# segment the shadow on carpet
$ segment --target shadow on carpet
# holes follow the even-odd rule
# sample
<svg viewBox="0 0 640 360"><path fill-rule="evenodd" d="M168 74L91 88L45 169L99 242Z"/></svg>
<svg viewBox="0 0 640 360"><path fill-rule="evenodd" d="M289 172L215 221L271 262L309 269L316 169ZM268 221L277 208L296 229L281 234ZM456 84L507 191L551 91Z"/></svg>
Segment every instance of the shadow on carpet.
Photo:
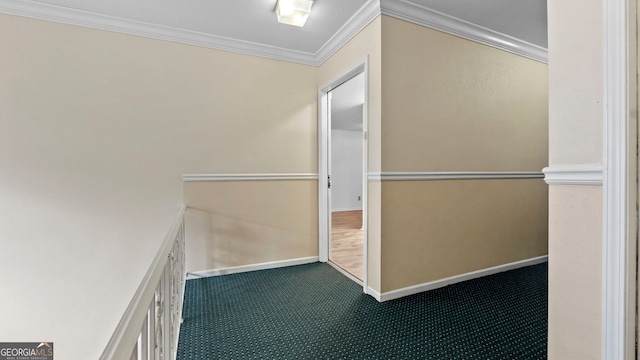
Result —
<svg viewBox="0 0 640 360"><path fill-rule="evenodd" d="M328 265L319 263L199 279L187 281L178 352L178 360L203 359L483 359L546 359L547 331L547 264L536 265L463 282L442 288L382 303L362 293L362 288Z"/></svg>

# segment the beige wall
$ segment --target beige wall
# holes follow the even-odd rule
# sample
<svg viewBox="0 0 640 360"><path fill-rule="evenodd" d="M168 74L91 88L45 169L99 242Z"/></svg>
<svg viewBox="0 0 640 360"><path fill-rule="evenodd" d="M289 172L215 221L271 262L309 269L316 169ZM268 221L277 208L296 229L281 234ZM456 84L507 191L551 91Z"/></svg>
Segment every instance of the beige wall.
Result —
<svg viewBox="0 0 640 360"><path fill-rule="evenodd" d="M547 77L547 65L541 63L431 29L423 27L384 15L382 26L382 84L383 88L382 127L382 171L539 171L547 165L548 132Z"/></svg>
<svg viewBox="0 0 640 360"><path fill-rule="evenodd" d="M499 50L383 15L382 22L382 171L387 172L463 172L540 171L547 163L547 65ZM547 190L543 180L451 180L447 181L411 181L383 182L382 187L382 291L389 291L486 268L545 255L547 251Z"/></svg>
<svg viewBox="0 0 640 360"><path fill-rule="evenodd" d="M602 256L601 250L602 246L602 192L600 186L568 186L551 186L549 193L549 302L548 314L549 318L548 353L549 359L600 359L602 334L601 327L602 306L601 304L602 290L601 286Z"/></svg>
<svg viewBox="0 0 640 360"><path fill-rule="evenodd" d="M316 172L316 68L132 36L0 14L0 229L2 249L0 299L0 338L4 341L32 341L43 339L55 342L57 359L96 359L101 354L183 203L181 174L185 173L280 172ZM316 196L308 189L294 189L309 204L297 218L308 229L300 234L305 250L317 224L312 212ZM233 214L241 221L252 218L254 212L270 210L263 200L273 198L268 189L257 189L252 195L266 207ZM233 188L225 197L226 204L216 200L215 208L234 208L237 200L247 196L245 188Z"/></svg>
<svg viewBox="0 0 640 360"><path fill-rule="evenodd" d="M180 73L176 77L187 76L189 81L183 97L187 97L173 115L174 120L184 122L188 156L184 158L185 173L317 173L317 100L316 75L318 70L314 67L209 49L193 48L193 54L179 56L185 59L174 70ZM168 84L174 83L174 79L168 78Z"/></svg>
<svg viewBox="0 0 640 360"><path fill-rule="evenodd" d="M528 180L389 181L382 184L382 227L384 231L382 253L382 291L389 291L525 259L547 255L547 186L541 179Z"/></svg>
<svg viewBox="0 0 640 360"><path fill-rule="evenodd" d="M317 180L284 180L274 181L190 182L184 184L185 203L188 207L185 221L187 244L186 248L187 272L198 271L307 257L318 256L318 224Z"/></svg>
<svg viewBox="0 0 640 360"><path fill-rule="evenodd" d="M602 275L601 270L602 248L602 191L600 187L582 186L551 185L549 195L549 327L548 356L550 360L601 359L602 295ZM602 1L583 2L578 0L548 2L549 32L549 95L550 127L549 160L551 168L602 165L603 93L602 54Z"/></svg>
<svg viewBox="0 0 640 360"><path fill-rule="evenodd" d="M184 159L185 174L230 174L317 173L317 68L308 66L220 51L201 49L206 62L195 68L199 78L190 86L205 91L196 107L203 115L188 120L185 131L188 139L189 157ZM317 181L263 181L253 182L231 181L232 182L185 183L185 204L189 209L186 220L188 226L187 271L203 271L224 267L244 265L318 255L317 237ZM210 225L215 225L216 229L212 231Z"/></svg>
<svg viewBox="0 0 640 360"><path fill-rule="evenodd" d="M381 143L382 139L381 122L382 89L381 80L381 18L378 17L327 60L318 69L318 86L325 86L344 73L368 58L369 64L367 93L368 97L367 109L368 117L368 160L369 172L376 172L381 170ZM380 183L370 181L368 191L368 276L369 286L378 291L380 287L380 236L381 212Z"/></svg>
<svg viewBox="0 0 640 360"><path fill-rule="evenodd" d="M580 165L591 164L598 165L602 164L602 111L603 87L602 66L602 1L592 1L587 4L578 0L568 0L548 3L549 43L549 164L553 166Z"/></svg>

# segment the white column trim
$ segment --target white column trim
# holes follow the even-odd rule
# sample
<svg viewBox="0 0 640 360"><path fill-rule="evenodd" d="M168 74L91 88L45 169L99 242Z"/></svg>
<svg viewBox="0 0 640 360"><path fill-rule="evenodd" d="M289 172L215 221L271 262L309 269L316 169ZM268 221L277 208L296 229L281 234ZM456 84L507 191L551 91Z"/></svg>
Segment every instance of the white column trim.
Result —
<svg viewBox="0 0 640 360"><path fill-rule="evenodd" d="M489 46L544 63L548 63L548 54L547 49L510 36L434 10L409 0L381 0L381 6L382 14L447 33L453 35Z"/></svg>
<svg viewBox="0 0 640 360"><path fill-rule="evenodd" d="M602 316L602 333L603 339L602 360L616 360L625 358L626 273L627 267L626 244L628 209L627 153L628 149L627 88L627 63L628 59L627 46L628 37L627 0L603 0L603 99L604 109L603 154L604 162L603 185L603 240L602 297L603 301Z"/></svg>
<svg viewBox="0 0 640 360"><path fill-rule="evenodd" d="M368 180L373 181L402 181L441 180L470 180L493 179L543 179L545 175L541 172L386 172L372 173L368 173Z"/></svg>
<svg viewBox="0 0 640 360"><path fill-rule="evenodd" d="M602 166L592 165L594 166L554 166L546 167L542 170L545 176L544 179L547 184L552 185L592 185L601 186L603 182L603 170Z"/></svg>
<svg viewBox="0 0 640 360"><path fill-rule="evenodd" d="M183 182L209 182L232 181L258 181L281 180L318 180L318 174L312 173L263 173L261 174L187 174L183 175Z"/></svg>

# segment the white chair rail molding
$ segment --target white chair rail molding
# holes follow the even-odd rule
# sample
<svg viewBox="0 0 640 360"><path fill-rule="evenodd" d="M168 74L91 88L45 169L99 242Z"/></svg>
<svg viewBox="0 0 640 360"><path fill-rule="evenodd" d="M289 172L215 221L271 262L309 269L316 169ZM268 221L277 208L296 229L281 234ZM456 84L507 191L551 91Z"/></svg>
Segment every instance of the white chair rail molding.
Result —
<svg viewBox="0 0 640 360"><path fill-rule="evenodd" d="M601 166L593 165L584 165L582 166L556 166L546 167L542 170L544 174L544 179L547 184L552 185L602 185L603 181L603 169Z"/></svg>

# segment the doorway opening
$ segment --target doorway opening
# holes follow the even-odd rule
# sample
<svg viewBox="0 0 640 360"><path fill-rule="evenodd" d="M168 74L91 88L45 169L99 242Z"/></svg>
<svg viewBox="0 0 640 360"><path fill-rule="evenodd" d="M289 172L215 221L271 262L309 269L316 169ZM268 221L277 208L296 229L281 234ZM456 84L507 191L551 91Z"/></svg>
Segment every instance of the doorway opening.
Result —
<svg viewBox="0 0 640 360"><path fill-rule="evenodd" d="M362 225L363 210L362 206L363 186L363 142L364 73L360 73L329 92L330 109L329 160L330 192L331 232L329 238L329 261L356 278L361 281L363 276L363 229Z"/></svg>
<svg viewBox="0 0 640 360"><path fill-rule="evenodd" d="M368 170L367 149L367 59L319 90L319 187L320 261L327 262L353 280L363 285L364 292L367 292L367 175Z"/></svg>

